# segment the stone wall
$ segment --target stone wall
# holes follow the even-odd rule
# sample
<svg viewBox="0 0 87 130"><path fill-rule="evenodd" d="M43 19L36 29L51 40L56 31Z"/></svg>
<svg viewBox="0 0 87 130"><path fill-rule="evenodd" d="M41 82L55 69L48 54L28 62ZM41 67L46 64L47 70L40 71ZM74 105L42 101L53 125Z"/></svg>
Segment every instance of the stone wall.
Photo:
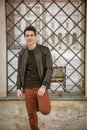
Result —
<svg viewBox="0 0 87 130"><path fill-rule="evenodd" d="M46 116L45 116L38 112L39 121L39 125L41 129L42 130L87 130L87 101L51 101L51 103L52 109L50 114ZM30 129L28 122L28 118L25 103L24 101L1 101L0 104L0 130L30 130Z"/></svg>

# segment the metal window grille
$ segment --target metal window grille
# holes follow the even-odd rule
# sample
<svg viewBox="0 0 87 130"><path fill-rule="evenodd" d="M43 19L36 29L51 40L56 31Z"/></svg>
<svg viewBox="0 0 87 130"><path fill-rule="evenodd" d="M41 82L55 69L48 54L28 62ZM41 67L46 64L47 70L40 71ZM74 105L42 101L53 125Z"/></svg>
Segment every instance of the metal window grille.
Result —
<svg viewBox="0 0 87 130"><path fill-rule="evenodd" d="M36 0L6 0L6 12L7 32L7 41L8 61L8 93L10 94L15 92L16 88L17 69L18 55L21 48L25 45L25 41L23 35L23 31L26 26L31 25L29 24L34 25L37 29L37 39L38 43L45 45L43 46L48 46L51 52L53 60L54 66L55 67L59 67L61 68L61 66L66 67L65 75L66 85L66 91L64 91L64 89L59 82L52 82L51 85L50 93L58 96L59 92L62 91L66 96L69 95L75 96L80 95L80 96L84 95L85 86L84 82L85 78L84 74L85 52L85 40L84 42L85 34L85 15L86 17L85 10L85 0L52 0L54 1L48 0L40 0L42 1ZM62 71L61 69L59 70Z"/></svg>

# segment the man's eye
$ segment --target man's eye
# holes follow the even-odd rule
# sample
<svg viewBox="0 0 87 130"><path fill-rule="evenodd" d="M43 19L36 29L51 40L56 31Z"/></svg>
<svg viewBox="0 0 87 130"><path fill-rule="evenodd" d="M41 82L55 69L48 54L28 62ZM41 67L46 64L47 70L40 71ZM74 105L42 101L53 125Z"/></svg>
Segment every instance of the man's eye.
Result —
<svg viewBox="0 0 87 130"><path fill-rule="evenodd" d="M31 37L35 35L31 34L30 37L31 35Z"/></svg>
<svg viewBox="0 0 87 130"><path fill-rule="evenodd" d="M30 35L25 35L25 37L28 37Z"/></svg>

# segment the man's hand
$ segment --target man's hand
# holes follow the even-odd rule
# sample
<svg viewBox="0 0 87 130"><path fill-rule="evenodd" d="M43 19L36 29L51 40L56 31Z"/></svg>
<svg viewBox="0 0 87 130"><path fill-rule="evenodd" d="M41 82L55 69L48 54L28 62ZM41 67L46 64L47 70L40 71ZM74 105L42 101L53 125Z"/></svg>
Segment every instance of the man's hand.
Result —
<svg viewBox="0 0 87 130"><path fill-rule="evenodd" d="M38 96L43 97L44 94L46 90L46 88L42 87L40 87L38 91Z"/></svg>
<svg viewBox="0 0 87 130"><path fill-rule="evenodd" d="M18 99L23 100L24 100L24 98L21 90L19 88L17 91L17 95Z"/></svg>

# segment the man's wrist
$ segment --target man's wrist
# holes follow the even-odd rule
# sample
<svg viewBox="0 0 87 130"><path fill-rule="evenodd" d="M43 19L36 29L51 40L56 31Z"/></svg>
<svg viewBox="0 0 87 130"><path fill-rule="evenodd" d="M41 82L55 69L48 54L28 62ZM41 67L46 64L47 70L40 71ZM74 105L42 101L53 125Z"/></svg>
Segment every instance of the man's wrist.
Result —
<svg viewBox="0 0 87 130"><path fill-rule="evenodd" d="M47 86L43 85L40 87L46 89L46 87Z"/></svg>
<svg viewBox="0 0 87 130"><path fill-rule="evenodd" d="M17 89L17 91L21 91L21 89Z"/></svg>

